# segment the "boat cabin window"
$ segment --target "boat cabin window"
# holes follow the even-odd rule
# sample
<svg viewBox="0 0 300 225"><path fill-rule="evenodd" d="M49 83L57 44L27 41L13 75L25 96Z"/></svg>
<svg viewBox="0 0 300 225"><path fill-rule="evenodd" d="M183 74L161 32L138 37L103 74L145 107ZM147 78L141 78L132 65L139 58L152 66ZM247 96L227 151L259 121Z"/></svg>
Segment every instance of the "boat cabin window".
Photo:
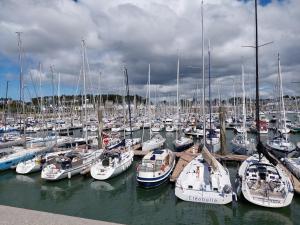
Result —
<svg viewBox="0 0 300 225"><path fill-rule="evenodd" d="M144 159L143 162L143 164L147 164L152 162L152 160L146 159Z"/></svg>
<svg viewBox="0 0 300 225"><path fill-rule="evenodd" d="M188 185L189 190L190 189L193 189L193 186L192 185Z"/></svg>
<svg viewBox="0 0 300 225"><path fill-rule="evenodd" d="M156 160L156 163L157 165L161 165L162 164L162 160Z"/></svg>

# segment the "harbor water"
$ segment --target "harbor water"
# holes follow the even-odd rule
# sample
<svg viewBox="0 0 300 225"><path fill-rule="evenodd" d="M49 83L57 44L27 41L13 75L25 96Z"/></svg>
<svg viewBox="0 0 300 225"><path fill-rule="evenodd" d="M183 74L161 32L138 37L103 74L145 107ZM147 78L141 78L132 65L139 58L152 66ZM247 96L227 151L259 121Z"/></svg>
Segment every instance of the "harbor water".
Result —
<svg viewBox="0 0 300 225"><path fill-rule="evenodd" d="M0 181L0 204L55 213L80 217L126 224L138 225L142 224L149 225L167 225L176 224L181 225L190 224L216 225L220 224L267 225L277 225L300 224L300 196L295 195L292 204L288 207L280 209L269 209L250 204L249 202L242 200L225 206L186 202L177 199L174 193L175 189L174 184L170 183L166 183L156 189L146 190L137 186L136 177L136 166L140 162L141 158L135 158L134 162L130 169L124 173L108 181L96 181L89 177L85 177L80 175L67 179L55 182L48 182L40 178L40 173L36 173L26 176L16 174L14 170L1 172ZM172 142L175 137L175 133L163 133L161 134L167 138L166 147L172 148ZM230 172L233 184L236 175L237 165L229 164L227 166ZM230 141L233 135L233 130L227 130L227 144L229 150L230 148ZM290 136L292 141L300 140L300 134ZM134 132L134 136L141 136L142 131ZM149 138L149 132L147 129L144 137Z"/></svg>

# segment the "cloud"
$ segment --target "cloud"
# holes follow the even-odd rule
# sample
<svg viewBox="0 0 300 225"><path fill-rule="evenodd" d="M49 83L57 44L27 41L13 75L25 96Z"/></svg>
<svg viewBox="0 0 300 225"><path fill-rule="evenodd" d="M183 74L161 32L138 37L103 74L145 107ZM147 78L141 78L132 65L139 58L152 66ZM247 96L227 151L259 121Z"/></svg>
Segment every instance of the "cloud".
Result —
<svg viewBox="0 0 300 225"><path fill-rule="evenodd" d="M17 64L18 56L17 42L15 32L22 31L23 48L26 54L24 62L25 72L27 77L26 82L31 83L30 72L37 69L39 62L43 64L43 71L42 82L46 85L52 85L52 78L49 67L55 66L55 82L57 82L57 74L61 73L61 89L73 87L74 92L80 88L82 81L80 77L81 65L81 51L80 46L82 37L86 40L89 66L87 85L90 93L102 88L102 93L109 92L116 92L120 93L123 87L123 65L127 66L130 79L130 84L135 86L134 91L145 96L148 73L148 64L151 63L151 74L152 92L154 92L154 85L158 85L157 92L163 96L175 96L176 90L176 73L177 55L180 55L181 67L180 92L182 96L193 96L198 83L201 88L201 69L196 69L191 67L201 67L202 63L201 54L201 1L169 0L164 1L154 0L113 0L109 1L99 0L88 0L82 1L60 0L46 1L26 0L22 1L11 0L0 2L0 54ZM206 77L207 75L207 53L208 39L211 43L211 68L213 95L218 96L216 87L220 86L220 91L224 97L232 94L232 80L241 81L241 64L243 63L247 74L246 85L250 91L254 89L255 69L254 50L250 48L242 48L243 45L254 45L254 7L252 1L222 0L205 1L204 10ZM299 94L299 86L291 83L299 80L300 64L300 28L297 23L300 19L300 6L297 0L274 1L264 6L259 6L259 39L261 44L270 41L275 43L259 49L260 71L262 93L269 95L273 90L273 86L276 80L277 60L277 52L281 53L282 71L284 79L284 88L288 94ZM242 92L237 85L237 95ZM100 70L102 75L100 81L99 76Z"/></svg>

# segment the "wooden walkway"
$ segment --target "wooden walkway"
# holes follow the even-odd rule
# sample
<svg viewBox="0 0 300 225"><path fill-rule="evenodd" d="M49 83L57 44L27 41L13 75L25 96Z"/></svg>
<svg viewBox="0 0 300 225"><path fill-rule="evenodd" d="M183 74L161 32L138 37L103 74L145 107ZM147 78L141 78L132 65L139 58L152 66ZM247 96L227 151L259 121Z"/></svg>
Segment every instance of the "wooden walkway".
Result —
<svg viewBox="0 0 300 225"><path fill-rule="evenodd" d="M281 161L276 158L275 156L270 153L269 153L278 163L279 167L285 172L287 176L289 176L290 179L292 183L294 188L294 192L298 194L300 194L300 183L299 179L295 176L293 174L288 168L283 165Z"/></svg>
<svg viewBox="0 0 300 225"><path fill-rule="evenodd" d="M170 177L170 181L173 182L175 182L179 176L181 172L182 172L186 165L196 157L200 154L197 152L199 146L197 145L195 145L183 152L179 152L175 153L178 158L179 156L179 159Z"/></svg>

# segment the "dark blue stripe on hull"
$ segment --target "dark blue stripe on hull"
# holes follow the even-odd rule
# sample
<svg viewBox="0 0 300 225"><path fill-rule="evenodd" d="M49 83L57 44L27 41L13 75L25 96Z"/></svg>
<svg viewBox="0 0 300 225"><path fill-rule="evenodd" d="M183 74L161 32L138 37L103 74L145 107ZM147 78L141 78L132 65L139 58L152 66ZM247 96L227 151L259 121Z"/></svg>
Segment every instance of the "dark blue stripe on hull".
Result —
<svg viewBox="0 0 300 225"><path fill-rule="evenodd" d="M138 185L144 188L154 188L159 186L165 182L166 182L169 177L168 175L167 177L162 180L160 180L156 182L151 182L143 181L145 182L138 181Z"/></svg>
<svg viewBox="0 0 300 225"><path fill-rule="evenodd" d="M175 150L176 152L180 152L185 150L192 146L193 144L192 142L191 144L179 146L177 146L179 147L175 146Z"/></svg>

